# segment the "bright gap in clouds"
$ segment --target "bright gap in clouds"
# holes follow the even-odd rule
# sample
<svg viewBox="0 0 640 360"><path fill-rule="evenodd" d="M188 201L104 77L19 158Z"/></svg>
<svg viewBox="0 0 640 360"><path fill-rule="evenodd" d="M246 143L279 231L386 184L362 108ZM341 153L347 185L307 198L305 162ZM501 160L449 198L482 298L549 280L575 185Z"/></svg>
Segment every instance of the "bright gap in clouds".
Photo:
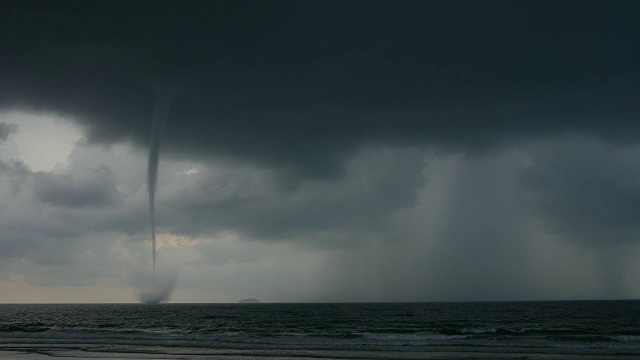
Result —
<svg viewBox="0 0 640 360"><path fill-rule="evenodd" d="M17 132L11 134L7 140L0 144L0 160L20 159L34 171L51 171L57 164L68 165L68 157L77 141L83 137L80 128L64 118L50 115L15 112L0 113L0 123L15 124L18 128Z"/></svg>

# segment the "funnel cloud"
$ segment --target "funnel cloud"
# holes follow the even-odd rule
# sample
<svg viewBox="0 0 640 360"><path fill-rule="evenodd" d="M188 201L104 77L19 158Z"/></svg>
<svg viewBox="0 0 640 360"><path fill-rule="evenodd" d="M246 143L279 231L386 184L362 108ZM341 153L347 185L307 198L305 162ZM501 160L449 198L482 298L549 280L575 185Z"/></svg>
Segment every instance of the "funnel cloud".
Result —
<svg viewBox="0 0 640 360"><path fill-rule="evenodd" d="M162 87L156 87L156 101L154 109L154 114L151 141L148 160L147 182L149 202L149 208L151 235L152 265L151 282L151 287L143 288L140 297L140 301L147 304L157 304L163 302L168 301L175 283L175 277L159 279L156 279L156 260L157 256L156 233L155 198L157 182L160 146L162 136L168 115L168 111L175 92L172 88Z"/></svg>
<svg viewBox="0 0 640 360"><path fill-rule="evenodd" d="M149 201L149 208L151 227L152 266L153 272L155 275L156 263L156 236L155 199L155 195L157 187L157 181L159 158L161 140L168 113L169 108L174 95L174 90L170 88L156 88L156 101L154 111L154 116L152 128L152 133L148 161L148 167L147 178Z"/></svg>

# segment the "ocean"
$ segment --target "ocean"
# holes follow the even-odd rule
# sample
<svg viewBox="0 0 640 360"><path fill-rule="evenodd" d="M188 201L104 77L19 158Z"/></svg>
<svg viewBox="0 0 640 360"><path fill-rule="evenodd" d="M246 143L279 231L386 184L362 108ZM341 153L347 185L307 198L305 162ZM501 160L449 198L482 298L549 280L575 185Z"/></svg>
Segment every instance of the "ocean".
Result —
<svg viewBox="0 0 640 360"><path fill-rule="evenodd" d="M446 359L469 358L477 359L512 358L545 359L640 359L640 301L551 301L543 302L384 303L306 304L104 304L30 305L22 304L0 305L0 359L34 359L48 356L62 358L263 359Z"/></svg>

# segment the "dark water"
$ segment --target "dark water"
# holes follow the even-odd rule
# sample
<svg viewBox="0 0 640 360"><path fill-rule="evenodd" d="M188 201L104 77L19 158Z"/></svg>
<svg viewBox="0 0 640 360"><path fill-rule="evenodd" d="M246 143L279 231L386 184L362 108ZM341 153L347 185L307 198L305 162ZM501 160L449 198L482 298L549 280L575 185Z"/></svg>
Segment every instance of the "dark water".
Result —
<svg viewBox="0 0 640 360"><path fill-rule="evenodd" d="M636 354L640 359L640 301L583 301L579 302L515 302L447 303L311 304L170 304L151 306L134 304L68 305L0 305L0 350L56 349L107 350L134 352L143 349L161 353L178 351L187 352L227 349L246 350L305 350L307 354L316 351L365 351L378 353L382 359L403 352L419 353L459 351L527 352L547 354Z"/></svg>

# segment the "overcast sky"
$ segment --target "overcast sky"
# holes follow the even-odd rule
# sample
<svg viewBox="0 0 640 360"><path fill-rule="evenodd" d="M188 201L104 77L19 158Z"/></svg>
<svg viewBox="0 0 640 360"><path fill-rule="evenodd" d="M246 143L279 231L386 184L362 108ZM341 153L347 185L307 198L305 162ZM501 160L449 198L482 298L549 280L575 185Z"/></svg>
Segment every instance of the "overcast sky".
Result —
<svg viewBox="0 0 640 360"><path fill-rule="evenodd" d="M368 1L100 1L21 1L4 1L0 7L0 281L0 302L136 302L137 273L152 266L147 191L147 160L157 91L169 87L177 89L162 139L156 202L159 270L177 275L173 302L234 302L250 296L265 301L394 301L640 298L640 53L635 42L640 38L639 1L442 1L438 2Z"/></svg>

